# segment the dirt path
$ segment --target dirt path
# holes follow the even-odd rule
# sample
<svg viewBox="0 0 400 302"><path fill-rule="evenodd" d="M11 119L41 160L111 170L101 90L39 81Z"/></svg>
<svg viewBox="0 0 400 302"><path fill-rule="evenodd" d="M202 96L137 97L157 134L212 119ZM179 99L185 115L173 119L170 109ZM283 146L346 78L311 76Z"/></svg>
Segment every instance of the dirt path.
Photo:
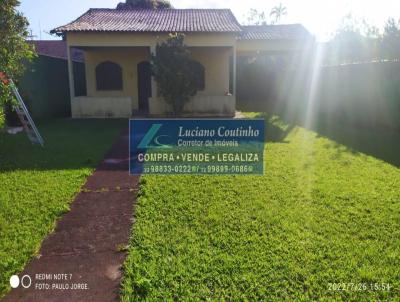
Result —
<svg viewBox="0 0 400 302"><path fill-rule="evenodd" d="M121 268L126 255L120 248L127 245L130 235L133 215L132 214L139 178L128 175L128 134L124 133L107 154L104 160L92 175L88 179L81 192L76 197L71 206L71 211L63 216L58 222L55 232L50 235L43 241L39 256L31 261L19 276L28 275L33 282L27 290L19 286L4 297L2 301L41 301L118 301L121 276ZM80 287L89 289L71 289L74 284ZM24 277L24 285L29 284L29 278ZM55 280L56 276L65 280Z"/></svg>

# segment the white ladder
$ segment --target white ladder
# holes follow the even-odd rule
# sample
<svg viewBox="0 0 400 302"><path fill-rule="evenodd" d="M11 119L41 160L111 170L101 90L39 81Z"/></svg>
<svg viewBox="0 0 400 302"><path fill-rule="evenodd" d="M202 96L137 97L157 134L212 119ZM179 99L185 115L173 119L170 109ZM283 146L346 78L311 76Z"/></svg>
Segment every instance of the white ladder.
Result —
<svg viewBox="0 0 400 302"><path fill-rule="evenodd" d="M30 115L24 103L20 94L19 93L17 88L12 80L10 80L10 85L14 94L18 101L18 103L14 108L29 139L33 144L39 144L44 147L44 141L35 125L35 124Z"/></svg>

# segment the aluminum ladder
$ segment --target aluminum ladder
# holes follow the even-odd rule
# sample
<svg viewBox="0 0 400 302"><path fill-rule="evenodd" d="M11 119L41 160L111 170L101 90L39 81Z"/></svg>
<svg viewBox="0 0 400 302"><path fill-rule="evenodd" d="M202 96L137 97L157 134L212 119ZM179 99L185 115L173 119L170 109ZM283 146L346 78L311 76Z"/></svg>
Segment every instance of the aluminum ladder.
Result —
<svg viewBox="0 0 400 302"><path fill-rule="evenodd" d="M20 94L19 93L17 88L12 80L10 80L10 85L13 92L18 102L14 107L15 110L27 135L32 144L38 144L42 146L43 148L44 144L44 141L39 132L26 107Z"/></svg>

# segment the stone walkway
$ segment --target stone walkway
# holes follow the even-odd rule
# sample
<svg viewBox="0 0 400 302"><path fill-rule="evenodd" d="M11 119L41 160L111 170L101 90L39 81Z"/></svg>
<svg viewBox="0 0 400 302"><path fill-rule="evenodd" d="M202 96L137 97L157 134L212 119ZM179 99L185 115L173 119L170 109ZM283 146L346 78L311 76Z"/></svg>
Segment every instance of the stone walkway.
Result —
<svg viewBox="0 0 400 302"><path fill-rule="evenodd" d="M20 286L4 297L2 301L41 301L118 301L121 276L121 267L127 254L121 250L128 244L131 231L133 215L133 205L135 201L139 178L128 174L128 147L129 141L128 134L124 133L107 154L104 160L96 170L88 179L86 183L71 205L71 211L63 216L58 222L55 232L50 235L43 241L39 256L31 261L19 276L29 275L33 284L27 289ZM89 289L71 289L73 285ZM29 284L29 278L24 278L24 285ZM55 277L63 277L68 280L55 280ZM46 276L36 274L51 274Z"/></svg>

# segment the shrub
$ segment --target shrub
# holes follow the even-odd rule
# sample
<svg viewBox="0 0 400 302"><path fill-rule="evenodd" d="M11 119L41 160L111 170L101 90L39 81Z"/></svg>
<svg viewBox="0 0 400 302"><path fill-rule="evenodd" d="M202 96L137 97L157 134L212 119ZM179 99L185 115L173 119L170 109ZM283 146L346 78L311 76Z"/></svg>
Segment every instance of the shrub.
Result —
<svg viewBox="0 0 400 302"><path fill-rule="evenodd" d="M190 51L184 43L184 34L171 34L167 41L157 45L156 54L153 54L151 59L152 67L152 72L157 82L161 94L167 103L171 105L175 115L180 115L183 111L184 105L196 94L199 81L199 75L196 67L198 63L194 60L191 57Z"/></svg>

